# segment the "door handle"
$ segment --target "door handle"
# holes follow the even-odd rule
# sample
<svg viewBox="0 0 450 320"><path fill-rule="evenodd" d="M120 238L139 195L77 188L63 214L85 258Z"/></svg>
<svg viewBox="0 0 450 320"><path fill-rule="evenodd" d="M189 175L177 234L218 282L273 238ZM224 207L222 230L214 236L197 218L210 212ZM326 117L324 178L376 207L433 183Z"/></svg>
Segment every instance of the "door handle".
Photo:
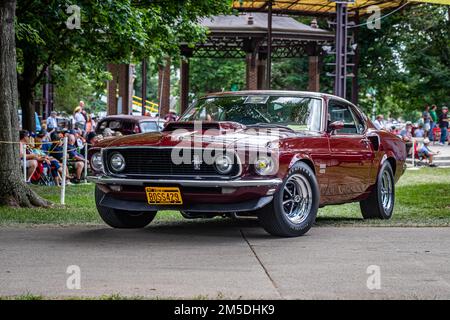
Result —
<svg viewBox="0 0 450 320"><path fill-rule="evenodd" d="M369 144L369 140L365 139L361 139L360 142L361 144L368 145Z"/></svg>

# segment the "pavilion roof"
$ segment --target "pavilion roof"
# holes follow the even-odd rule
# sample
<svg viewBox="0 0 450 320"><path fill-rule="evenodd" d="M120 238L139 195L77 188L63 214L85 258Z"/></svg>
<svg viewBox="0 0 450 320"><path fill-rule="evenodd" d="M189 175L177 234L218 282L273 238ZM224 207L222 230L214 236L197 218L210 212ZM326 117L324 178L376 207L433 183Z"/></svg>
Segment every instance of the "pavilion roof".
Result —
<svg viewBox="0 0 450 320"><path fill-rule="evenodd" d="M211 35L225 35L230 34L234 36L259 36L267 36L267 13L250 13L252 14L230 15L221 15L203 19L200 22L201 25L209 29ZM306 25L298 21L291 17L274 15L272 22L272 35L274 39L280 37L285 38L308 39L325 40L329 40L334 38L334 33L318 28Z"/></svg>
<svg viewBox="0 0 450 320"><path fill-rule="evenodd" d="M310 15L330 15L335 13L336 4L334 1L322 0L272 0L272 9L273 13L299 14ZM393 0L389 1L371 0L355 0L354 3L349 3L348 6L350 13L358 11L362 15L366 14L366 9L373 5L377 5L381 9L395 9L409 2L405 0ZM233 8L244 11L261 11L266 9L268 1L266 0L233 0ZM430 0L421 1L417 0L415 2L448 3L448 0Z"/></svg>

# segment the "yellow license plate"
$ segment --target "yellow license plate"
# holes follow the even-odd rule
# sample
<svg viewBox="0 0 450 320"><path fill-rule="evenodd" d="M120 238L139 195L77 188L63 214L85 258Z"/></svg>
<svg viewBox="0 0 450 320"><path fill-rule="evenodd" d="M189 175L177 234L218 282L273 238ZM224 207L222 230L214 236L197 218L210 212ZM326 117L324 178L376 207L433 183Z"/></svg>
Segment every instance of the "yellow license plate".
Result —
<svg viewBox="0 0 450 320"><path fill-rule="evenodd" d="M146 191L147 199L149 204L168 205L179 205L183 204L183 203L180 191L178 187L146 187Z"/></svg>

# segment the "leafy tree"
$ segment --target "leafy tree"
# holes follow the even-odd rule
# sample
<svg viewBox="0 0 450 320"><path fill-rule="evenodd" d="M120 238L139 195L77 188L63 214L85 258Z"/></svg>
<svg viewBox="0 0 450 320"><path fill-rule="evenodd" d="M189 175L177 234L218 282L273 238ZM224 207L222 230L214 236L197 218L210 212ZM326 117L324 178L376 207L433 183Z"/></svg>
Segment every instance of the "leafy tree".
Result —
<svg viewBox="0 0 450 320"><path fill-rule="evenodd" d="M370 90L376 89L375 101L377 113L389 114L394 117L401 116L408 120L417 120L417 111L422 109L425 104L445 104L449 102L450 84L450 27L447 7L428 5L419 6L413 6L382 20L381 29L377 30L364 29L360 33L358 41L361 59L360 68L360 92L361 104L368 112L372 107L373 100L367 99L366 94Z"/></svg>
<svg viewBox="0 0 450 320"><path fill-rule="evenodd" d="M105 95L105 81L110 79L110 75L108 72L101 70L97 70L95 66L91 67L89 64L83 63L85 64L75 64L67 65L64 69L55 64L52 68L52 81L56 84L54 87L54 109L60 111L64 111L71 114L80 101L81 100L85 101L87 106L89 107L97 105L99 100L102 95ZM105 107L107 106L103 103Z"/></svg>
<svg viewBox="0 0 450 320"><path fill-rule="evenodd" d="M69 64L91 61L100 70L108 62L126 62L137 61L147 56L161 57L166 54L173 55L178 54L178 46L181 41L190 43L200 40L204 35L204 30L196 24L198 18L228 10L230 1L201 0L181 1L142 1L120 0L111 1L91 0L81 0L77 2L80 10L80 29L69 29L66 24L67 19L70 23L73 17L65 11L71 6L68 0L19 0L17 11L17 44L20 60L18 71L20 101L23 117L23 128L34 130L34 89L41 81L46 68L55 63L63 68Z"/></svg>
<svg viewBox="0 0 450 320"><path fill-rule="evenodd" d="M190 90L197 98L211 92L230 91L234 85L241 90L245 90L245 78L246 74L245 59L230 59L198 58L192 58L190 61Z"/></svg>

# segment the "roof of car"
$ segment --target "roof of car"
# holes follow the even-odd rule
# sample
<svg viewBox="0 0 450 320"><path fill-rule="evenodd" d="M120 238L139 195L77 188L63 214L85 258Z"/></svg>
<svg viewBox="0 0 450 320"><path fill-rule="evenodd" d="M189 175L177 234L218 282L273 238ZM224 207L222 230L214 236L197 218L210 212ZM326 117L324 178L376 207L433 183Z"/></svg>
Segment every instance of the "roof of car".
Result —
<svg viewBox="0 0 450 320"><path fill-rule="evenodd" d="M140 121L144 120L155 121L162 120L162 119L155 117L145 116L139 115L141 116L129 115L125 115L121 114L123 115L110 115L102 119L103 120L117 119L118 120L131 120Z"/></svg>
<svg viewBox="0 0 450 320"><path fill-rule="evenodd" d="M223 96L236 95L303 95L311 97L322 98L326 97L326 98L344 101L347 103L352 104L351 102L347 100L337 96L330 94L318 92L304 91L277 90L247 90L243 91L232 91L212 93L206 95L202 98Z"/></svg>

